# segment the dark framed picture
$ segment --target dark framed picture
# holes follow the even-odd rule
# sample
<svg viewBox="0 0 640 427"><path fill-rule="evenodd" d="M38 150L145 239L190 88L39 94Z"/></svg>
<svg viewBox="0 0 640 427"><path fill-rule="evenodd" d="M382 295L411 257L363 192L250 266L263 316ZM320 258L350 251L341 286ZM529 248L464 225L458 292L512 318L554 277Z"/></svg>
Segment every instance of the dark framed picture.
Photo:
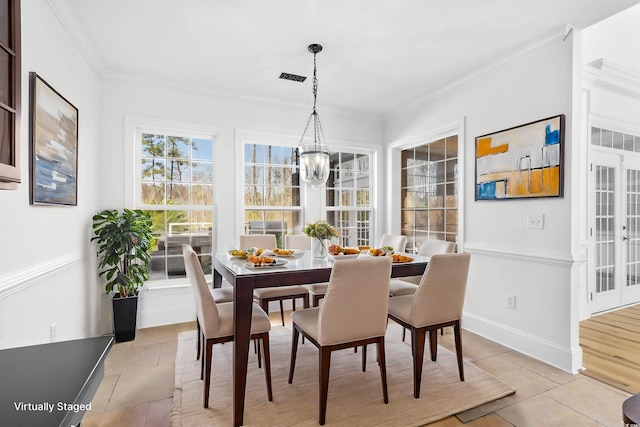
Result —
<svg viewBox="0 0 640 427"><path fill-rule="evenodd" d="M34 72L30 72L30 147L31 151L30 164L31 179L30 194L30 203L36 205L58 205L77 206L78 127L78 109Z"/></svg>
<svg viewBox="0 0 640 427"><path fill-rule="evenodd" d="M563 160L565 115L558 115L475 138L475 157L476 163L475 200L501 200L530 198L563 197Z"/></svg>

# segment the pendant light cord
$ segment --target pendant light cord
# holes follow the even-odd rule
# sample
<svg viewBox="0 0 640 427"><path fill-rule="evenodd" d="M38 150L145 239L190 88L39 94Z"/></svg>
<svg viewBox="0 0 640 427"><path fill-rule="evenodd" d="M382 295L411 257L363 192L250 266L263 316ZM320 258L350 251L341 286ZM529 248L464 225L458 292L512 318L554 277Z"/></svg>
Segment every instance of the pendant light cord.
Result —
<svg viewBox="0 0 640 427"><path fill-rule="evenodd" d="M302 143L304 138L306 134L310 123L313 117L314 125L314 146L316 151L318 151L318 144L322 145L322 141L325 140L322 127L319 116L316 109L317 101L317 91L318 87L317 70L317 61L316 57L317 53L314 52L314 62L313 81L312 79L314 101L313 104L313 110L308 120L303 132L302 136L300 140L300 144Z"/></svg>

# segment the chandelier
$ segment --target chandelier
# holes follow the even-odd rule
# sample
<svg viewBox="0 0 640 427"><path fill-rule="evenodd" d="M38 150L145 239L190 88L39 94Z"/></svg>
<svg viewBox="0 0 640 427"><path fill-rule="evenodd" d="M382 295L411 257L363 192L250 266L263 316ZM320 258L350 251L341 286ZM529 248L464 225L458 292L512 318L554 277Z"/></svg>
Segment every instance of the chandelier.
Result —
<svg viewBox="0 0 640 427"><path fill-rule="evenodd" d="M322 46L318 44L310 44L307 49L314 55L313 88L313 110L307 122L300 140L299 153L301 173L301 178L305 183L314 188L318 188L324 185L327 179L329 172L329 168L330 152L326 144L319 116L316 110L317 90L318 82L316 74L316 54L322 51ZM313 143L302 143L305 137L308 129L313 120L313 127L314 139Z"/></svg>

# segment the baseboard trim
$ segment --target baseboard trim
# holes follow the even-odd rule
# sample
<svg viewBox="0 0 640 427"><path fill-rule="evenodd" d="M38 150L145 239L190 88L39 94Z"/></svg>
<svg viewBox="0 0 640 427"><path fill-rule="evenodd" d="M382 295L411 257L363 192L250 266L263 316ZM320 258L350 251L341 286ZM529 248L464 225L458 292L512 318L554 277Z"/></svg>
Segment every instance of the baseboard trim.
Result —
<svg viewBox="0 0 640 427"><path fill-rule="evenodd" d="M582 350L579 346L574 349L565 347L503 324L466 312L463 315L463 327L467 330L523 354L562 370L574 374L578 372L582 367Z"/></svg>
<svg viewBox="0 0 640 427"><path fill-rule="evenodd" d="M55 275L79 262L83 259L82 255L78 253L64 255L51 259L45 262L39 263L17 271L0 275L0 299L4 298L16 292L20 291L41 281Z"/></svg>

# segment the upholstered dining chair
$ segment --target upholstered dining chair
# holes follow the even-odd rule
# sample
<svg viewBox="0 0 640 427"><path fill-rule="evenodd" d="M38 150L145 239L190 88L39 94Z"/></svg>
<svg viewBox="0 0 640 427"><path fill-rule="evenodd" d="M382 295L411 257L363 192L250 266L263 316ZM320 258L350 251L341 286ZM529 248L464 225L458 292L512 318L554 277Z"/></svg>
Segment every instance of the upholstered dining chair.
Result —
<svg viewBox="0 0 640 427"><path fill-rule="evenodd" d="M311 238L303 234L297 234L295 235L285 235L285 248L289 249L311 250ZM310 303L316 308L319 304L320 299L324 298L328 286L328 282L323 282L321 283L317 283L301 285L303 287L308 291L310 298Z"/></svg>
<svg viewBox="0 0 640 427"><path fill-rule="evenodd" d="M383 234L381 238L380 242L378 246L380 248L386 246L394 247L394 252L404 252L406 248L407 241L407 237L403 235Z"/></svg>
<svg viewBox="0 0 640 427"><path fill-rule="evenodd" d="M390 294L393 296L410 295L414 294L423 275L418 276L404 277L400 279L392 279L390 283ZM456 243L442 240L430 239L424 241L420 247L417 254L422 256L426 256L430 257L435 254L448 253L454 253Z"/></svg>
<svg viewBox="0 0 640 427"><path fill-rule="evenodd" d="M304 234L286 234L285 237L285 242L284 244L286 249L311 250L311 238Z"/></svg>
<svg viewBox="0 0 640 427"><path fill-rule="evenodd" d="M426 332L429 332L430 353L432 361L436 361L437 353L437 330L447 326L453 326L458 367L460 380L464 382L463 360L460 325L465 296L470 259L470 253L454 253L452 254L437 254L432 256L415 294L389 298L389 318L411 331L414 383L414 397L419 399L421 382L424 351Z"/></svg>
<svg viewBox="0 0 640 427"><path fill-rule="evenodd" d="M295 367L299 335L303 335L319 349L319 425L325 425L328 392L329 372L332 351L376 342L381 378L384 404L388 403L384 338L386 333L388 301L388 284L391 272L391 257L377 257L368 259L355 259L339 260L334 263L323 306L292 312L293 329L291 358L288 382L292 384Z"/></svg>
<svg viewBox="0 0 640 427"><path fill-rule="evenodd" d="M213 345L218 343L231 342L234 338L233 302L225 303L216 303L207 285L202 268L196 253L189 245L185 244L183 248L183 253L187 275L192 287L195 301L197 318L200 326L198 334L202 336L203 356L201 360L201 379L204 379L204 407L209 408L209 394L211 374L211 365ZM253 304L251 331L251 338L262 342L262 352L264 359L264 368L268 400L273 401L271 377L269 342L269 333L271 326L268 316L258 305Z"/></svg>
<svg viewBox="0 0 640 427"><path fill-rule="evenodd" d="M283 304L283 300L291 300L293 312L296 310L296 299L301 298L303 301L303 308L309 308L309 299L308 290L299 285L295 286L287 286L264 288L254 290L254 297L265 312L269 313L269 302L274 301L278 301L280 310L282 326L285 326ZM256 247L268 250L276 248L277 244L275 235L271 234L250 234L250 235L240 235L240 248L244 249Z"/></svg>

